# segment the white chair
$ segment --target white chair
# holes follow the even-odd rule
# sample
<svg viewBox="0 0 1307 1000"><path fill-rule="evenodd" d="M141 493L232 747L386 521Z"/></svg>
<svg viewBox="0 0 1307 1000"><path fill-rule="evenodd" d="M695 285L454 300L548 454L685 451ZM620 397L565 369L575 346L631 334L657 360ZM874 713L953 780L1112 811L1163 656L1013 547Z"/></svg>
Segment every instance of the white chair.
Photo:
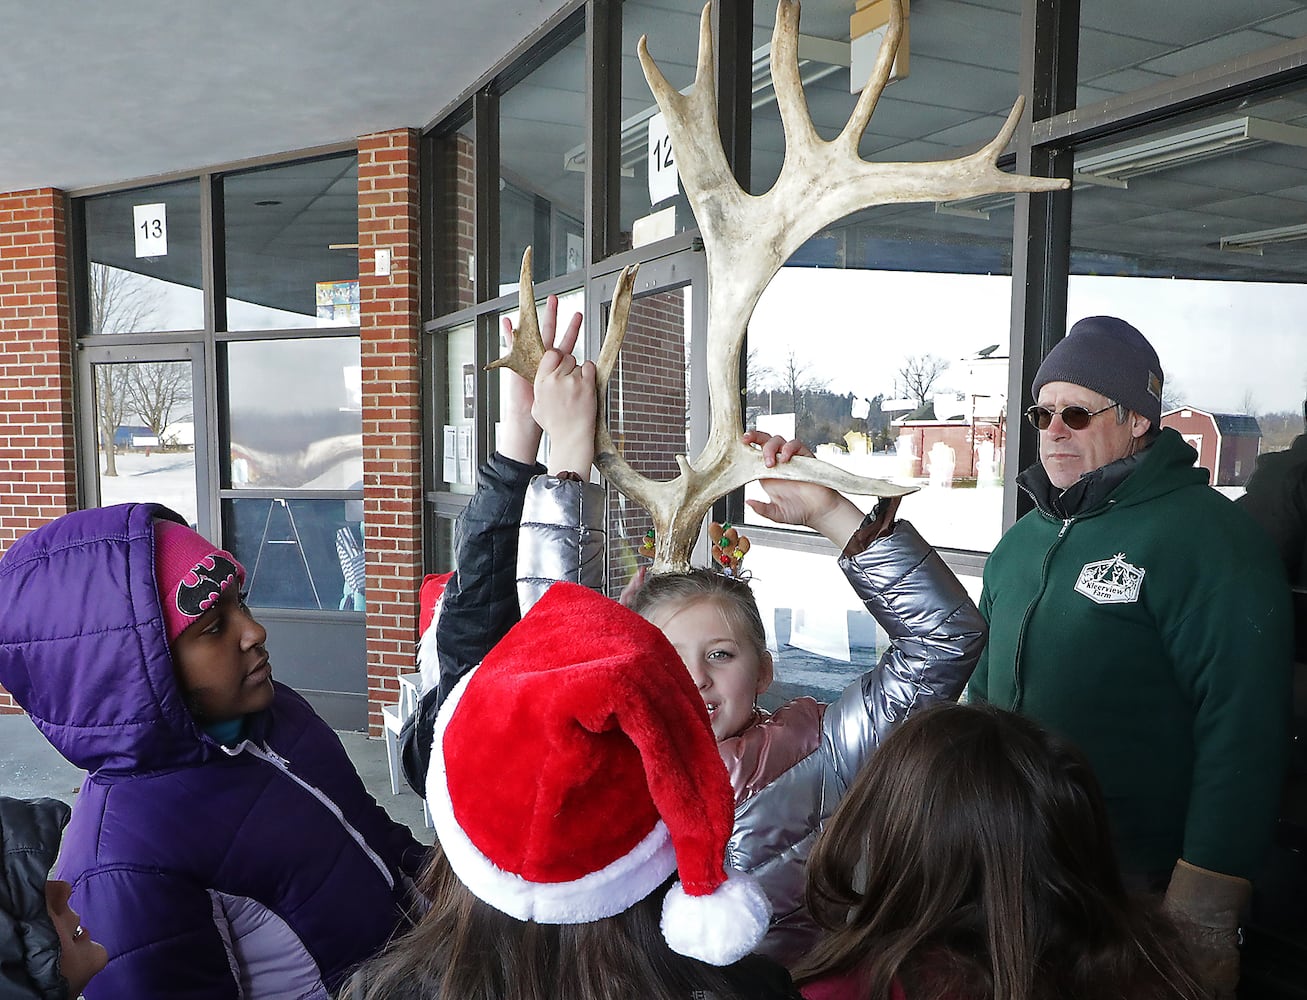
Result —
<svg viewBox="0 0 1307 1000"><path fill-rule="evenodd" d="M383 705L382 710L387 757L392 791L392 795L400 793L399 736L404 724L417 708L421 695L421 675L416 673L398 675L399 696L397 704ZM423 796L423 813L425 823L428 828L433 825L426 801Z"/></svg>

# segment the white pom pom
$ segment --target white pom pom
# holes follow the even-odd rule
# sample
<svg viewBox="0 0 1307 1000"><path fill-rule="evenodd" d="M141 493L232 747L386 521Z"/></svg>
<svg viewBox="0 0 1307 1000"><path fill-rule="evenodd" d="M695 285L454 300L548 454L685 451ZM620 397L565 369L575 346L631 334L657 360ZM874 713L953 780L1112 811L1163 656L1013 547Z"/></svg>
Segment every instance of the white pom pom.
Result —
<svg viewBox="0 0 1307 1000"><path fill-rule="evenodd" d="M770 921L771 907L758 882L752 876L730 872L726 881L709 896L688 896L679 881L668 892L663 902L661 928L668 945L677 953L718 966L728 965L748 955L764 937Z"/></svg>

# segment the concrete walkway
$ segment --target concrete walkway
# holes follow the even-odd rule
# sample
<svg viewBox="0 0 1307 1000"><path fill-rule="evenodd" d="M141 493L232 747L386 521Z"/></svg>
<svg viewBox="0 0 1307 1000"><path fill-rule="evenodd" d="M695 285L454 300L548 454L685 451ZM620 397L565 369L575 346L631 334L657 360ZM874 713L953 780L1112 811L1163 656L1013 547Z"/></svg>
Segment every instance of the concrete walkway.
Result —
<svg viewBox="0 0 1307 1000"><path fill-rule="evenodd" d="M53 797L73 805L85 773L65 761L53 748L26 715L0 715L0 794L16 798ZM434 833L423 824L421 801L400 778L400 794L392 796L384 739L371 739L359 732L337 732L344 746L369 791L397 821L408 825L421 843L432 843Z"/></svg>

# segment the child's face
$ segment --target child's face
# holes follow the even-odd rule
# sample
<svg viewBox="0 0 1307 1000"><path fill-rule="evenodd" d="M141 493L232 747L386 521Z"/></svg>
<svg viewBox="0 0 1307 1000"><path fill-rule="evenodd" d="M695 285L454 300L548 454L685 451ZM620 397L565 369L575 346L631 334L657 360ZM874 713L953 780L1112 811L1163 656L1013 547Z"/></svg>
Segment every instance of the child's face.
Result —
<svg viewBox="0 0 1307 1000"><path fill-rule="evenodd" d="M737 735L752 722L756 698L770 686L773 675L771 655L765 651L760 653L714 599L701 600L655 606L647 617L665 634L684 662L707 707L714 735L718 741Z"/></svg>
<svg viewBox="0 0 1307 1000"><path fill-rule="evenodd" d="M214 605L187 627L173 643L172 652L178 679L191 713L203 723L226 721L268 708L274 696L268 653L264 647L267 632L251 615L235 587L226 590Z"/></svg>
<svg viewBox="0 0 1307 1000"><path fill-rule="evenodd" d="M79 916L69 904L71 888L68 882L57 880L48 880L45 887L48 914L55 927L60 943L59 972L70 984L70 996L78 996L95 973L103 969L109 960L104 947L91 939L90 934L82 927Z"/></svg>

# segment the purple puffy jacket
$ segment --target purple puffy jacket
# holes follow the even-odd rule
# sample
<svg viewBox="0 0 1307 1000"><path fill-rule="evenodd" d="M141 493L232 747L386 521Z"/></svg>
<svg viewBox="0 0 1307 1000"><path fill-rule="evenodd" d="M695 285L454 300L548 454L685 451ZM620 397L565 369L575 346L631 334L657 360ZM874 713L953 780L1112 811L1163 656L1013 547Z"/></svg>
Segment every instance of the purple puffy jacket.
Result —
<svg viewBox="0 0 1307 1000"><path fill-rule="evenodd" d="M278 685L272 707L248 720L246 740L227 749L203 733L188 712L176 685L153 574L153 516L177 517L156 505L127 504L69 514L15 542L0 564L0 680L67 760L88 771L64 838L57 876L73 883L72 905L112 959L85 991L89 1000L186 996L190 998L325 997L353 965L374 953L405 923L402 909L410 883L426 851L369 796L337 737L294 690Z"/></svg>

